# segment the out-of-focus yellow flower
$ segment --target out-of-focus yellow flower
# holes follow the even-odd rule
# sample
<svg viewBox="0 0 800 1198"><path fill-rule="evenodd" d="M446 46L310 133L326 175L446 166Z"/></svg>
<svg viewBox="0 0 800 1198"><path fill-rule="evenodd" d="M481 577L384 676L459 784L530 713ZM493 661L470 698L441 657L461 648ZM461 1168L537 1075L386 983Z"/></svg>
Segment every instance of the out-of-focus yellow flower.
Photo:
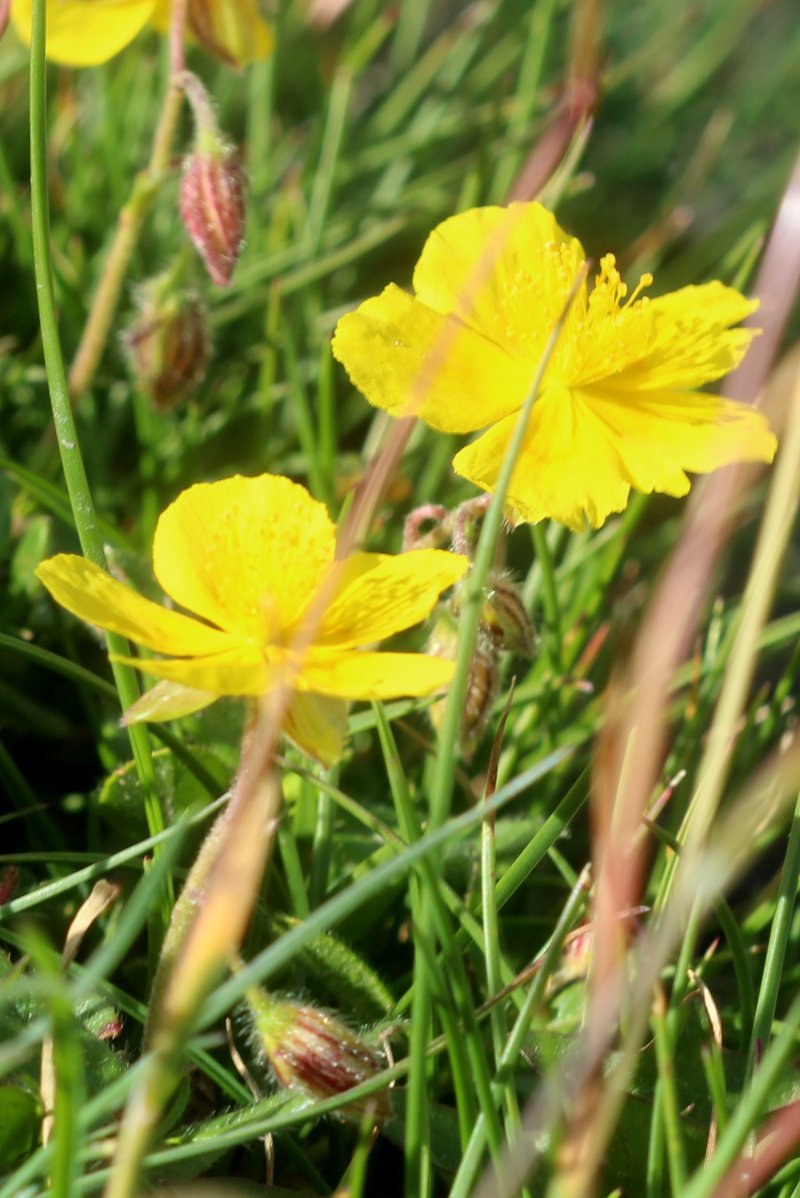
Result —
<svg viewBox="0 0 800 1198"><path fill-rule="evenodd" d="M742 404L697 389L723 376L739 363L754 333L732 327L758 306L735 290L715 281L651 299L640 294L653 280L644 275L631 296L616 269L614 256L603 257L593 285L580 285L537 396L506 499L510 517L535 522L549 517L576 529L595 526L626 506L631 489L682 496L690 489L687 472L704 473L737 460L771 461L777 441L762 414ZM454 469L487 492L494 488L506 449L546 344L586 259L581 244L562 230L550 212L533 202L471 210L442 222L430 235L414 273L415 297L392 285L339 321L332 347L335 355L370 402L398 417L416 415L434 428L451 433L486 432L454 457Z"/></svg>
<svg viewBox="0 0 800 1198"><path fill-rule="evenodd" d="M93 66L107 61L132 41L145 25L151 23L161 30L168 29L171 0L48 0L46 56L53 61L70 66ZM261 15L257 0L189 0L186 31L207 50L222 60L238 66L267 57L273 49L273 35ZM32 0L12 0L11 9L12 20L21 37L29 43L31 34Z"/></svg>
<svg viewBox="0 0 800 1198"><path fill-rule="evenodd" d="M204 708L220 696L260 696L285 683L294 690L283 728L311 756L330 764L340 754L346 727L347 701L428 695L449 683L453 663L415 653L379 652L361 649L427 618L440 593L458 580L469 566L466 557L440 550L420 550L396 556L359 552L342 562L334 562L335 529L325 509L301 486L281 476L264 475L196 485L181 493L158 520L153 547L154 574L164 591L194 616L152 603L79 555L58 555L40 564L36 574L57 601L74 615L168 657L121 659L162 680L127 713L127 720L166 720Z"/></svg>

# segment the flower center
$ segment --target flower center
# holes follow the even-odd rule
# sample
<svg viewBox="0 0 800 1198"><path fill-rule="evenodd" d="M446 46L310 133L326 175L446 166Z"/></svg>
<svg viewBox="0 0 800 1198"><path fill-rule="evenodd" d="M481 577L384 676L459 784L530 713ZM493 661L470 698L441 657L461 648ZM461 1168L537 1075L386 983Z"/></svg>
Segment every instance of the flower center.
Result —
<svg viewBox="0 0 800 1198"><path fill-rule="evenodd" d="M644 355L652 343L653 331L648 297L642 295L643 290L652 284L652 275L644 273L631 294L617 269L614 255L608 254L602 258L591 292L582 289L572 306L549 372L553 381L568 387L586 387L617 374Z"/></svg>

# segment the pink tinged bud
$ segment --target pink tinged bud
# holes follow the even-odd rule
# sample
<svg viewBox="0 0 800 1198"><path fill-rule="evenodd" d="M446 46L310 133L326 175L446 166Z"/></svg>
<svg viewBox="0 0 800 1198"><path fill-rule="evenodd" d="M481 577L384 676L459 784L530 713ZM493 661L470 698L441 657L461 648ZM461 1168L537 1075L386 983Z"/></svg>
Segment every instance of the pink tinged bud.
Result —
<svg viewBox="0 0 800 1198"><path fill-rule="evenodd" d="M221 286L228 286L243 243L245 222L245 174L237 154L220 146L220 153L198 150L187 156L180 188L180 206L183 222L214 283Z"/></svg>
<svg viewBox="0 0 800 1198"><path fill-rule="evenodd" d="M451 541L450 512L444 506L430 503L416 508L407 517L404 524L402 552L414 549L431 547L443 548ZM425 533L421 530L426 524L431 526Z"/></svg>
<svg viewBox="0 0 800 1198"><path fill-rule="evenodd" d="M384 1066L380 1056L337 1017L312 1007L274 998L253 988L246 994L256 1033L279 1084L320 1101L344 1093L379 1073ZM360 1121L367 1113L378 1122L387 1119L393 1115L388 1088L339 1108L337 1113L343 1117Z"/></svg>
<svg viewBox="0 0 800 1198"><path fill-rule="evenodd" d="M460 504L453 513L453 531L452 544L455 551L473 558L481 525L491 499L491 494L485 494Z"/></svg>
<svg viewBox="0 0 800 1198"><path fill-rule="evenodd" d="M572 983L585 980L588 974L594 931L592 924L584 924L568 937L563 947L560 963L549 978L546 991L547 995L551 997Z"/></svg>

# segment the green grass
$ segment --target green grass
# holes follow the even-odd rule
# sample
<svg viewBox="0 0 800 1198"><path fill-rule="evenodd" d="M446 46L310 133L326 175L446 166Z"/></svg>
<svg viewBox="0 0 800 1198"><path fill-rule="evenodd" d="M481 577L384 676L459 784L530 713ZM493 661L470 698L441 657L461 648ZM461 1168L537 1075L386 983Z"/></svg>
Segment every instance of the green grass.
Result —
<svg viewBox="0 0 800 1198"><path fill-rule="evenodd" d="M783 428L783 461L747 487L717 558L710 533L692 557L686 521L711 521L727 500L718 483L690 502L636 496L625 513L590 535L545 525L503 532L498 505L486 518L461 627L459 671L438 739L420 702L354 707L345 759L327 775L290 748L279 760L283 811L236 969L223 973L207 962L177 988L178 965L158 966L166 926L239 763L244 712L231 700L164 728L128 733L117 721L139 685L125 672L110 673L104 644L51 602L32 573L43 557L81 548L157 598L148 562L155 518L182 488L198 481L273 470L299 479L339 517L385 435L385 422L349 385L328 347L338 317L391 281L407 287L424 238L439 220L472 205L502 202L551 124L578 59L575 32L594 9L570 2L384 5L356 0L328 31L313 30L298 4L279 5L274 58L237 73L192 49L188 60L213 95L224 134L242 149L249 176L246 246L228 289L213 288L192 257L193 283L206 302L214 349L196 393L165 412L154 409L132 375L122 342L135 320L136 286L168 267L185 242L177 211L178 157L151 194L94 383L70 413L64 374L76 352L118 216L149 158L169 71L163 41L146 34L105 67L75 72L47 68L47 107L29 101L28 54L9 35L0 46L0 539L4 584L0 602L0 887L0 1198L134 1193L114 1151L122 1111L144 1110L149 1133L129 1151L152 1185L181 1183L180 1194L256 1193L271 1169L277 1194L481 1198L629 1195L711 1198L727 1170L738 1169L771 1119L781 1151L762 1173L756 1150L753 1194L784 1198L800 1194L796 1123L800 858L797 550L790 538L799 454L796 364L773 386L774 418ZM750 289L795 156L800 35L792 2L611 3L604 8L596 56L600 93L591 130L573 141L542 195L593 256L613 249L630 278L652 269L658 292L716 277ZM276 1089L246 1020L244 994L256 984L335 1011L387 1055L386 1069L346 1095L322 1100ZM538 631L536 659L509 663L487 733L469 762L454 752L479 592L499 540ZM423 502L454 506L475 494L449 467L457 441L416 426L368 527L368 548L399 552L405 515ZM394 1114L377 1137L334 1111L391 1083ZM101 878L120 887L115 900L89 922L74 959L60 961L69 927ZM55 1132L43 1145L42 1049L51 1042ZM38 308L33 239L41 281L52 268L52 310ZM515 684L502 740L491 753L513 673ZM192 126L182 114L175 153L189 147ZM179 900L172 933L193 918ZM180 1012L165 1039L163 1011Z"/></svg>

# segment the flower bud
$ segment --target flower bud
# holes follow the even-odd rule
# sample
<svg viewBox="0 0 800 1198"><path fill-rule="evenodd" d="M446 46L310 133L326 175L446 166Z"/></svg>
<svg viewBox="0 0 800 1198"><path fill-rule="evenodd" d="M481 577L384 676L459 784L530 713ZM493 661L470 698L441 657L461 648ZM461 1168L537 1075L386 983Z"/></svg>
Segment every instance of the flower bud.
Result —
<svg viewBox="0 0 800 1198"><path fill-rule="evenodd" d="M546 988L546 996L551 997L573 983L585 980L588 975L594 932L592 924L585 923L570 934L563 945L560 963L550 976Z"/></svg>
<svg viewBox="0 0 800 1198"><path fill-rule="evenodd" d="M489 576L485 600L480 618L481 626L495 642L499 650L516 654L530 658L534 656L536 640L532 622L524 606L517 586L508 576L496 573Z"/></svg>
<svg viewBox="0 0 800 1198"><path fill-rule="evenodd" d="M281 1085L320 1100L344 1093L380 1072L383 1067L380 1055L336 1017L313 1007L274 997L257 988L250 988L246 996L258 1042L265 1052L277 1080ZM388 1088L339 1108L337 1114L358 1121L368 1114L377 1121L388 1119L393 1115Z"/></svg>
<svg viewBox="0 0 800 1198"><path fill-rule="evenodd" d="M488 722L494 701L499 691L501 676L497 649L491 638L479 631L471 660L460 730L460 744L465 757L470 759L481 738Z"/></svg>
<svg viewBox="0 0 800 1198"><path fill-rule="evenodd" d="M220 141L214 150L197 150L186 157L180 190L180 206L183 223L204 263L213 282L221 286L228 286L243 243L245 220L245 175L238 156Z"/></svg>
<svg viewBox="0 0 800 1198"><path fill-rule="evenodd" d="M165 274L141 287L138 297L138 316L123 340L137 381L150 396L156 408L163 410L174 405L189 396L203 376L209 359L210 341L205 310L199 299L194 293L173 289L169 276Z"/></svg>
<svg viewBox="0 0 800 1198"><path fill-rule="evenodd" d="M452 535L450 513L443 505L428 503L414 509L407 517L404 523L403 538L403 552L416 549L433 547L442 548L450 542ZM431 526L426 533L421 532L422 526L426 524Z"/></svg>
<svg viewBox="0 0 800 1198"><path fill-rule="evenodd" d="M201 80L191 72L185 71L181 77L181 85L191 107L196 128L195 149L185 159L180 191L180 209L184 225L214 282L222 286L228 285L243 243L245 220L245 174L238 156L226 143L220 133L212 102Z"/></svg>
<svg viewBox="0 0 800 1198"><path fill-rule="evenodd" d="M488 722L493 704L499 690L501 678L498 647L491 635L479 628L469 667L466 692L461 717L459 742L462 755L469 760L477 746ZM452 606L443 606L437 614L437 619L428 642L427 653L453 661L457 653L458 639L457 618ZM440 732L444 713L446 700L442 699L433 704L430 709L430 718L436 731Z"/></svg>

